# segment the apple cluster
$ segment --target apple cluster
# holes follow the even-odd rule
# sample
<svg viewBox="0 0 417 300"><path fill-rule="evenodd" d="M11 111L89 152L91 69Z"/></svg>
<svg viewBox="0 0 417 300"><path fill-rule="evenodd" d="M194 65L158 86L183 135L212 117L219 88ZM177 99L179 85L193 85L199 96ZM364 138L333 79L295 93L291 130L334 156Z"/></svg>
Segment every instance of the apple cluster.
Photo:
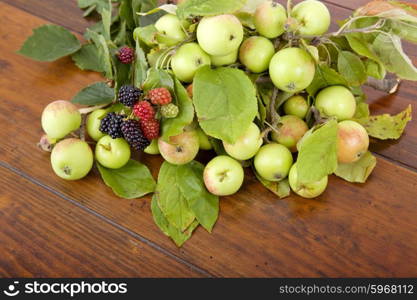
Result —
<svg viewBox="0 0 417 300"><path fill-rule="evenodd" d="M159 18L154 25L157 32L157 49L168 49L169 60L162 56L161 50L156 58L151 48L148 58L150 65L167 69L186 86L191 99L193 91L192 85L195 74L202 66L241 68L248 74L256 74L269 78L275 89L290 95L279 108L273 107L275 116L273 124L261 124L254 120L234 143L218 141L224 153L212 159L206 166L204 172L204 182L209 192L221 196L235 194L241 187L244 180L244 167L249 162L260 177L269 182L278 182L288 179L291 189L300 196L308 198L318 197L327 187L328 180L327 175L316 182L301 185L297 178L297 146L314 124L307 122L308 115L317 112L319 120L334 119L338 121L337 155L339 163L348 164L357 162L368 149L369 137L364 127L352 120L356 112L356 99L348 86L336 85L321 88L314 97L307 98L306 88L313 82L317 64L320 60L319 52L312 42L315 36L321 36L327 32L330 24L330 13L322 2L315 0L305 0L288 11L281 5L272 1L265 1L259 5L253 15L254 28L246 28L235 14L224 14L199 18L192 20L182 20L172 13L168 13ZM56 174L64 179L75 180L86 176L92 167L94 156L89 144L81 139L65 137L80 128L82 118L79 110L72 103L65 101L55 101L46 107L42 115L42 126L51 145L58 142L53 148L51 156L52 167ZM194 160L200 150L211 150L215 139L207 135L196 123L191 126L187 126L181 134L165 139L155 139L144 151L149 154L159 154L170 164L186 164ZM131 155L129 144L122 138L113 139L99 130L101 120L110 109L97 109L88 116L86 126L89 136L96 142L95 157L104 167L115 169L125 166ZM295 35L302 36L304 40L310 41L312 45L294 44L281 42ZM140 28L133 33L135 39L139 39Z"/></svg>

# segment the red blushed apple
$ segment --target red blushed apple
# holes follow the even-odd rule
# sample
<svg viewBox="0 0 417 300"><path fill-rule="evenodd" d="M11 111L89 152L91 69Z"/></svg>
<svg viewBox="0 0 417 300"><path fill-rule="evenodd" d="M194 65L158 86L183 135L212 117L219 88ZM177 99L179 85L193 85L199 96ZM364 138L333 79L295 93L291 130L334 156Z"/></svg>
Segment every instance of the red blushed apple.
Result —
<svg viewBox="0 0 417 300"><path fill-rule="evenodd" d="M337 142L338 160L339 163L352 163L357 161L368 151L369 143L369 137L367 132L365 128L357 122L349 120L339 122L338 127L338 140Z"/></svg>
<svg viewBox="0 0 417 300"><path fill-rule="evenodd" d="M196 156L199 150L199 139L198 135L196 131L192 130L193 131L186 131L179 135L170 137L168 143L161 138L159 138L158 143L159 150L163 158L167 161L172 164L179 165L186 164L192 161Z"/></svg>

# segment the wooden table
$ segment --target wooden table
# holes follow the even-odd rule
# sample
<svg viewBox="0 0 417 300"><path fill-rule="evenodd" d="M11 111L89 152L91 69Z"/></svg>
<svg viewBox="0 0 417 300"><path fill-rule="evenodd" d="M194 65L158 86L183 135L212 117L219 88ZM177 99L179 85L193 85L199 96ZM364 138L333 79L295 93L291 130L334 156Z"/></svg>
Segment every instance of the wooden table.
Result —
<svg viewBox="0 0 417 300"><path fill-rule="evenodd" d="M354 185L331 176L329 187L323 196L312 201L294 196L283 200L277 199L259 184L248 171L242 190L234 196L221 198L221 214L212 234L201 229L179 250L154 224L150 211L150 198L128 200L117 198L102 182L95 170L86 179L75 182L67 182L56 177L50 167L48 154L37 149L36 144L41 134L40 116L45 104L57 99L70 99L81 88L101 78L98 74L78 70L68 58L51 63L39 63L14 54L33 28L46 23L56 23L80 34L90 22L82 18L82 13L76 6L75 1L37 0L0 0L0 187L0 276L51 277L241 277L347 277L351 276L382 277L417 276L417 121L410 122L405 135L399 141L373 142L371 148L378 158L378 165L367 184ZM414 109L413 118L417 119L417 83L404 82L397 94L390 96L367 90L373 113L398 113L411 103ZM352 9L366 2L362 0L336 1L326 1L335 20L344 18L351 14ZM139 158L150 166L155 177L162 161L160 157L145 156ZM406 46L416 63L417 47Z"/></svg>

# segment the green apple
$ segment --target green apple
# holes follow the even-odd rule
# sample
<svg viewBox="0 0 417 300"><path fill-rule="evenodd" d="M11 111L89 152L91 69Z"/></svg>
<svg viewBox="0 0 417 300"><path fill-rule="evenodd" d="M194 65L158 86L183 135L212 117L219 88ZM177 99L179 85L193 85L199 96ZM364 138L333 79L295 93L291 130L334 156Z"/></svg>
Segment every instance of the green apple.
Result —
<svg viewBox="0 0 417 300"><path fill-rule="evenodd" d="M260 130L256 124L252 123L250 125L243 135L238 138L235 143L231 144L223 141L223 145L227 154L234 158L238 160L247 160L253 157L257 153L259 149L262 145L263 141Z"/></svg>
<svg viewBox="0 0 417 300"><path fill-rule="evenodd" d="M198 42L202 49L209 54L215 56L222 56L227 55L238 49L243 39L243 26L236 16L228 14L206 17L201 20L197 28L197 36Z"/></svg>
<svg viewBox="0 0 417 300"><path fill-rule="evenodd" d="M235 193L239 190L243 183L244 177L244 172L241 164L232 158L227 156L218 156L211 160L207 165L204 170L203 176L205 185L209 192L215 195L224 196L231 195Z"/></svg>
<svg viewBox="0 0 417 300"><path fill-rule="evenodd" d="M105 116L108 112L108 110L104 109L98 109L89 114L86 121L86 127L88 135L94 140L97 141L105 135L104 133L103 133L99 130L101 121Z"/></svg>
<svg viewBox="0 0 417 300"><path fill-rule="evenodd" d="M256 10L254 16L254 23L257 31L263 36L272 39L277 37L284 33L285 29L284 26L287 20L287 16L285 8L280 4L273 1L266 1L259 5Z"/></svg>
<svg viewBox="0 0 417 300"><path fill-rule="evenodd" d="M186 34L183 29L183 25L177 16L172 14L166 14L160 18L156 21L155 26L158 31L160 35L158 40L167 46L171 46L177 44L182 41L186 38Z"/></svg>
<svg viewBox="0 0 417 300"><path fill-rule="evenodd" d="M356 111L356 101L354 96L351 91L347 88L343 86L332 86L324 89L320 91L316 97L315 106L323 115L328 116L334 116L340 121L353 118Z"/></svg>
<svg viewBox="0 0 417 300"><path fill-rule="evenodd" d="M323 177L322 179L316 182L314 182L306 184L301 184L298 182L297 167L296 168L297 163L295 163L292 167L289 173L289 183L292 190L297 194L302 197L307 198L313 198L317 197L322 194L325 190L327 186L328 182L328 176Z"/></svg>
<svg viewBox="0 0 417 300"><path fill-rule="evenodd" d="M255 73L259 73L263 72L267 70L270 62L275 53L275 49L273 43L268 39L264 37L258 36L252 36L244 41L241 46L239 52L239 59L243 65L245 65L251 72Z"/></svg>
<svg viewBox="0 0 417 300"><path fill-rule="evenodd" d="M155 155L160 154L158 145L158 141L159 140L155 139L153 140L152 140L150 145L144 149L144 152L148 154Z"/></svg>
<svg viewBox="0 0 417 300"><path fill-rule="evenodd" d="M293 162L293 158L291 152L284 146L276 143L272 143L267 145L262 146L256 155L254 161L254 165L257 172L261 177L267 180L272 181L280 181L287 177L289 171L291 167Z"/></svg>
<svg viewBox="0 0 417 300"><path fill-rule="evenodd" d="M68 138L57 143L53 149L51 155L51 163L53 170L57 176L67 180L77 180L87 176L93 165L93 153L89 145L84 141L73 138Z"/></svg>
<svg viewBox="0 0 417 300"><path fill-rule="evenodd" d="M200 46L196 43L188 43L181 46L176 52L173 56L171 62L171 66L175 76L180 80L184 82L192 82L193 79L196 72L200 67L211 64L210 58L208 54L204 52Z"/></svg>
<svg viewBox="0 0 417 300"><path fill-rule="evenodd" d="M337 154L339 163L352 163L357 161L368 151L369 143L369 136L365 128L360 124L354 121L346 120L339 123L338 126Z"/></svg>
<svg viewBox="0 0 417 300"><path fill-rule="evenodd" d="M41 120L42 127L47 136L54 139L59 139L63 138L67 135L73 131L78 129L81 124L81 115L76 106L70 102L62 100L57 100L47 105L43 111L42 115Z"/></svg>
<svg viewBox="0 0 417 300"><path fill-rule="evenodd" d="M169 143L165 141L161 138L158 139L159 150L163 158L167 161L172 164L179 165L186 164L190 162L195 158L198 153L199 149L199 140L197 132L194 130L189 131L185 131L181 134L176 136L169 137Z"/></svg>
<svg viewBox="0 0 417 300"><path fill-rule="evenodd" d="M272 57L269 68L270 76L275 86L286 92L292 93L296 93L301 91L308 87L314 78L315 72L315 62L311 55L302 49L293 47L291 48L286 48L279 51Z"/></svg>
<svg viewBox="0 0 417 300"><path fill-rule="evenodd" d="M305 118L309 109L309 106L306 100L303 96L299 95L296 95L291 97L285 102L283 107L284 109L285 114L289 115L293 115L303 119Z"/></svg>
<svg viewBox="0 0 417 300"><path fill-rule="evenodd" d="M210 150L213 148L211 142L210 144L209 138L201 128L197 128L196 131L198 135L199 141L199 145L200 149L205 150Z"/></svg>
<svg viewBox="0 0 417 300"><path fill-rule="evenodd" d="M129 161L131 154L130 145L122 138L113 139L107 135L100 139L97 143L95 150L95 155L97 160L102 166L113 169L117 169L122 167Z"/></svg>
<svg viewBox="0 0 417 300"><path fill-rule="evenodd" d="M230 65L236 62L237 60L238 54L238 50L236 50L227 55L221 56L210 56L211 61L212 65L219 67L222 66L226 65Z"/></svg>
<svg viewBox="0 0 417 300"><path fill-rule="evenodd" d="M297 148L296 146L298 142L304 135L309 129L307 125L303 120L296 116L291 115L288 115L281 117L280 122L278 129L278 132L274 131L272 133L272 139L277 142L285 146L293 152L297 152Z"/></svg>
<svg viewBox="0 0 417 300"><path fill-rule="evenodd" d="M298 31L301 35L314 36L322 35L328 31L331 21L331 17L328 9L322 2L314 0L306 0L294 6L291 12L291 16L298 21Z"/></svg>

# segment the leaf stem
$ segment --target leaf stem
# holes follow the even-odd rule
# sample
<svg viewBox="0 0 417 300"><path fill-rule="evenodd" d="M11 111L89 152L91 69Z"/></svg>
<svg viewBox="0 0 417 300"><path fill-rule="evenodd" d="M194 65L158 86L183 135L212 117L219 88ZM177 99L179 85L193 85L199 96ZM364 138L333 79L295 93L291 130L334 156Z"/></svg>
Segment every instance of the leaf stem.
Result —
<svg viewBox="0 0 417 300"><path fill-rule="evenodd" d="M78 111L82 114L87 114L92 112L98 109L104 108L105 107L109 105L110 104L101 104L103 105L98 105L90 107L82 108L81 107Z"/></svg>

